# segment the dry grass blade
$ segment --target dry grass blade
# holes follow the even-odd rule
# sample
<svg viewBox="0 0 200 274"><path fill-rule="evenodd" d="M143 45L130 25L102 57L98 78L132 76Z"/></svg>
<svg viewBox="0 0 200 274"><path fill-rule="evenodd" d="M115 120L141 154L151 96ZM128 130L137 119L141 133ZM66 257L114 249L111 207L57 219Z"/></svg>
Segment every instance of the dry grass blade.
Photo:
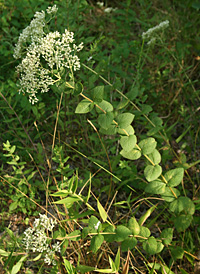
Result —
<svg viewBox="0 0 200 274"><path fill-rule="evenodd" d="M128 249L127 259L126 257L126 262L123 268L122 274L128 274L129 268L129 262L130 252Z"/></svg>

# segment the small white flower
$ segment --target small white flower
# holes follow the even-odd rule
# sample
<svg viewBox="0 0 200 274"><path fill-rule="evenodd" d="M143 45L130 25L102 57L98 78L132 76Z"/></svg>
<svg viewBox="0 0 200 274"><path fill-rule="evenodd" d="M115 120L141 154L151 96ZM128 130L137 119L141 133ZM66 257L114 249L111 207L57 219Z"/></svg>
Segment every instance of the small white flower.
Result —
<svg viewBox="0 0 200 274"><path fill-rule="evenodd" d="M89 61L94 57L91 56L86 60Z"/></svg>
<svg viewBox="0 0 200 274"><path fill-rule="evenodd" d="M104 2L97 2L97 4L99 7L103 7L104 6Z"/></svg>
<svg viewBox="0 0 200 274"><path fill-rule="evenodd" d="M96 231L101 223L99 220L95 226L94 224L94 229L95 227Z"/></svg>
<svg viewBox="0 0 200 274"><path fill-rule="evenodd" d="M52 7L49 6L46 10L48 14L55 13L57 12L58 8L57 9L56 5L55 5Z"/></svg>
<svg viewBox="0 0 200 274"><path fill-rule="evenodd" d="M109 8L104 9L104 12L107 13L111 13L113 11L117 10L117 8L107 7Z"/></svg>
<svg viewBox="0 0 200 274"><path fill-rule="evenodd" d="M159 34L157 33L163 30L169 26L169 21L167 20L160 23L160 24L155 26L155 27L149 29L145 32L142 33L142 37L145 41L146 40L150 39L149 44L153 43L154 42L156 37Z"/></svg>
<svg viewBox="0 0 200 274"><path fill-rule="evenodd" d="M53 246L52 244L52 249L57 252L60 252L61 251L60 244L58 241L57 244L56 242Z"/></svg>
<svg viewBox="0 0 200 274"><path fill-rule="evenodd" d="M109 8L104 9L105 14L106 13L110 13L113 9L112 7L107 7Z"/></svg>
<svg viewBox="0 0 200 274"><path fill-rule="evenodd" d="M148 45L154 44L156 40L156 38L154 37L152 38L151 39L147 44Z"/></svg>

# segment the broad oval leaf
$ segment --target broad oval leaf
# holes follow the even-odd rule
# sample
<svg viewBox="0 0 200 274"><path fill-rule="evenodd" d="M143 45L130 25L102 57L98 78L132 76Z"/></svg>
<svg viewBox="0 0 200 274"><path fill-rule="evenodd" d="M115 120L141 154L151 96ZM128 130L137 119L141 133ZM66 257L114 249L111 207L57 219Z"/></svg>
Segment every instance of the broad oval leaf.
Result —
<svg viewBox="0 0 200 274"><path fill-rule="evenodd" d="M115 238L115 234L113 233L115 233L115 229L114 226L109 225L109 226L105 228L103 232L105 232L109 234L104 234L105 241L108 242L113 242Z"/></svg>
<svg viewBox="0 0 200 274"><path fill-rule="evenodd" d="M103 101L104 91L104 86L96 86L93 91L93 100L95 103L99 103Z"/></svg>
<svg viewBox="0 0 200 274"><path fill-rule="evenodd" d="M153 255L157 253L157 248L158 248L156 239L152 236L151 237L144 241L143 244L143 248L148 254Z"/></svg>
<svg viewBox="0 0 200 274"><path fill-rule="evenodd" d="M151 165L147 165L145 169L144 170L144 175L147 180L148 181L150 182L155 180L161 175L162 171L162 167L158 165L153 166Z"/></svg>
<svg viewBox="0 0 200 274"><path fill-rule="evenodd" d="M139 142L139 144L138 144L142 151L142 154L147 154L147 155L153 152L153 151L156 147L157 143L154 138L150 138L152 137L148 138L147 138Z"/></svg>
<svg viewBox="0 0 200 274"><path fill-rule="evenodd" d="M156 253L159 253L163 250L164 246L161 242L157 241L157 249Z"/></svg>
<svg viewBox="0 0 200 274"><path fill-rule="evenodd" d="M174 260L174 261L178 259L182 259L184 255L184 249L182 247L178 246L174 247L172 247L170 248L172 256L172 257Z"/></svg>
<svg viewBox="0 0 200 274"><path fill-rule="evenodd" d="M136 160L140 158L141 157L141 153L140 151L136 149L131 149L133 150L129 151L128 152L123 149L120 153L124 158L126 158L130 160Z"/></svg>
<svg viewBox="0 0 200 274"><path fill-rule="evenodd" d="M129 221L128 222L128 228L132 231L130 232L134 235L138 235L140 232L140 226L137 221L135 217L131 217Z"/></svg>
<svg viewBox="0 0 200 274"><path fill-rule="evenodd" d="M117 132L117 127L115 125L111 125L108 129L100 128L100 132L103 134L108 135L115 135Z"/></svg>
<svg viewBox="0 0 200 274"><path fill-rule="evenodd" d="M96 216L91 216L89 220L88 226L90 230L90 232L96 232L96 229L95 228L98 222L99 222L98 218L94 217Z"/></svg>
<svg viewBox="0 0 200 274"><path fill-rule="evenodd" d="M120 140L120 143L123 149L128 152L132 150L135 146L137 141L137 139L135 135L130 135L128 136L122 136Z"/></svg>
<svg viewBox="0 0 200 274"><path fill-rule="evenodd" d="M150 230L146 227L142 226L140 227L140 231L139 235L145 238L148 238L151 234Z"/></svg>
<svg viewBox="0 0 200 274"><path fill-rule="evenodd" d="M165 191L162 195L161 193L161 196L165 201L170 202L174 201L176 198L174 195L174 193L177 197L181 194L180 193L178 189L172 187L171 189L167 186L166 185Z"/></svg>
<svg viewBox="0 0 200 274"><path fill-rule="evenodd" d="M99 124L102 128L107 130L111 125L113 121L114 117L114 116L113 112L105 112L107 113L100 114L98 118L98 122Z"/></svg>
<svg viewBox="0 0 200 274"><path fill-rule="evenodd" d="M169 245L171 242L173 238L173 229L171 228L167 228L163 230L162 231L160 237L165 245Z"/></svg>
<svg viewBox="0 0 200 274"><path fill-rule="evenodd" d="M75 113L79 113L82 114L90 112L93 108L94 106L94 104L86 99L83 99L77 106L75 112Z"/></svg>
<svg viewBox="0 0 200 274"><path fill-rule="evenodd" d="M174 222L175 228L176 228L178 232L182 232L183 231L189 227L193 219L192 215L185 215L183 214L177 217L176 218Z"/></svg>
<svg viewBox="0 0 200 274"><path fill-rule="evenodd" d="M118 133L121 135L125 135L126 137L128 132L128 135L134 135L135 131L133 127L130 125L128 127L121 129L122 128L118 128Z"/></svg>
<svg viewBox="0 0 200 274"><path fill-rule="evenodd" d="M111 104L107 101L103 100L102 102L97 105L101 108L100 110L97 106L96 109L98 113L102 113L102 109L101 111L102 108L105 112L112 112L113 111L113 107L112 104Z"/></svg>
<svg viewBox="0 0 200 274"><path fill-rule="evenodd" d="M181 182L183 178L184 174L184 169L182 168L175 168L177 169L173 169L165 173L165 178L168 182L168 185L172 187L178 186Z"/></svg>
<svg viewBox="0 0 200 274"><path fill-rule="evenodd" d="M160 163L161 161L161 155L157 149L155 149L149 154L148 155L148 156L152 162L156 165Z"/></svg>
<svg viewBox="0 0 200 274"><path fill-rule="evenodd" d="M187 197L177 197L179 198L175 200L170 204L169 209L173 212L177 213L181 213L183 211L188 214L193 215L195 211L195 206L191 199Z"/></svg>
<svg viewBox="0 0 200 274"><path fill-rule="evenodd" d="M117 242L121 242L126 239L130 234L131 236L131 231L126 227L122 225L120 225L116 228L115 233L116 233L115 237L115 241Z"/></svg>
<svg viewBox="0 0 200 274"><path fill-rule="evenodd" d="M134 118L134 115L130 113L123 113L119 115L116 118L116 120L118 124L119 128L122 128L123 129L128 127L132 122Z"/></svg>
<svg viewBox="0 0 200 274"><path fill-rule="evenodd" d="M104 236L100 234L93 236L92 240L91 238L90 250L94 253L96 253L101 246L104 240Z"/></svg>
<svg viewBox="0 0 200 274"><path fill-rule="evenodd" d="M82 230L81 235L82 239L86 238L90 232L90 228L88 227L84 227Z"/></svg>
<svg viewBox="0 0 200 274"><path fill-rule="evenodd" d="M165 192L166 184L164 183L160 180L154 180L156 181L152 181L146 186L145 191L146 192L154 194L161 194Z"/></svg>
<svg viewBox="0 0 200 274"><path fill-rule="evenodd" d="M130 237L132 238L128 238L124 240L121 244L121 249L124 253L125 252L129 250L131 250L137 245L137 241L135 237Z"/></svg>

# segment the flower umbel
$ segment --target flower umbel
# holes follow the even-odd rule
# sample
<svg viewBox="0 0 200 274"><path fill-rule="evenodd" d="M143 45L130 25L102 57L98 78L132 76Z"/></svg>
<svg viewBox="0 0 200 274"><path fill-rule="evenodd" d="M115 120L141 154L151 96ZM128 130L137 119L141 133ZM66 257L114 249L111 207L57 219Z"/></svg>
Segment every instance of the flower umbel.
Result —
<svg viewBox="0 0 200 274"><path fill-rule="evenodd" d="M41 253L45 256L44 261L45 263L52 264L50 263L55 264L55 260L53 258L55 254L55 252L60 252L60 246L59 242L53 244L50 248L50 244L49 239L47 236L46 231L52 232L54 227L57 223L54 219L50 219L45 215L39 214L41 218L35 220L31 229L31 227L25 230L24 234L23 243L26 250L26 252L37 252Z"/></svg>
<svg viewBox="0 0 200 274"><path fill-rule="evenodd" d="M20 36L14 51L14 58L20 58L22 54L24 44L30 41L30 45L26 49L26 55L22 61L17 67L16 69L20 76L20 87L19 92L29 93L29 101L33 104L38 101L37 94L39 92L43 93L49 91L51 85L53 85L61 79L59 71L63 68L67 68L71 74L75 71L80 69L80 61L76 53L83 49L83 43L78 45L74 44L74 33L67 30L62 34L57 31L45 34L44 29L45 23L45 11L40 12L36 12L35 16L28 27L24 30ZM57 12L56 6L48 7L47 12L49 14L53 14ZM57 73L54 73L56 69Z"/></svg>
<svg viewBox="0 0 200 274"><path fill-rule="evenodd" d="M157 37L159 32L163 30L169 26L169 21L167 20L160 23L160 24L155 26L155 27L149 29L145 32L142 33L142 38L145 40L149 40L148 45L154 42L155 42L155 41Z"/></svg>

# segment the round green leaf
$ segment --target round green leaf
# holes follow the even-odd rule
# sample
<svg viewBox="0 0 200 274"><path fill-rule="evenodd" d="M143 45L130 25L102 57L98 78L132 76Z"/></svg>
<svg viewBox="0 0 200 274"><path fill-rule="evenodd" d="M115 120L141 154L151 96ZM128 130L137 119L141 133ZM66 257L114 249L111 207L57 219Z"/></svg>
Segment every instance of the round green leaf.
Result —
<svg viewBox="0 0 200 274"><path fill-rule="evenodd" d="M115 125L111 125L108 129L100 128L100 132L103 134L108 135L112 135L116 134L117 130L116 126Z"/></svg>
<svg viewBox="0 0 200 274"><path fill-rule="evenodd" d="M91 238L90 251L91 249L93 253L96 253L101 246L104 240L104 236L100 234L93 236L92 240Z"/></svg>
<svg viewBox="0 0 200 274"><path fill-rule="evenodd" d="M104 91L104 86L96 86L93 91L93 100L95 103L99 103L103 101Z"/></svg>
<svg viewBox="0 0 200 274"><path fill-rule="evenodd" d="M140 231L139 235L145 238L148 238L151 234L150 230L146 227L142 226L140 227Z"/></svg>
<svg viewBox="0 0 200 274"><path fill-rule="evenodd" d="M161 161L161 156L158 150L156 149L155 149L149 154L148 155L148 156L152 162L156 165L160 163Z"/></svg>
<svg viewBox="0 0 200 274"><path fill-rule="evenodd" d="M116 121L117 121L119 127L123 129L127 128L132 122L134 118L134 115L130 113L123 113L121 114L116 117Z"/></svg>
<svg viewBox="0 0 200 274"><path fill-rule="evenodd" d="M157 143L154 138L150 138L152 137L145 139L139 142L139 144L138 144L142 151L142 154L149 154L153 152L153 151L156 147Z"/></svg>
<svg viewBox="0 0 200 274"><path fill-rule="evenodd" d="M174 201L176 199L173 193L172 192L173 191L177 197L180 195L179 189L178 191L177 189L172 187L171 189L167 186L166 185L165 191L162 195L161 193L161 196L165 201L170 202ZM172 191L171 190L172 188Z"/></svg>
<svg viewBox="0 0 200 274"><path fill-rule="evenodd" d="M161 127L159 126L157 126L152 128L147 132L147 136L152 136L156 135L156 134L160 129L161 131Z"/></svg>
<svg viewBox="0 0 200 274"><path fill-rule="evenodd" d="M108 102L104 100L103 101L98 104L98 105L101 109L100 110L97 106L96 109L98 113L102 113L102 109L101 111L102 108L105 112L112 112L113 110L113 106Z"/></svg>
<svg viewBox="0 0 200 274"><path fill-rule="evenodd" d="M177 169L173 169L165 173L165 178L168 182L168 185L172 187L178 186L181 182L183 178L184 174L184 169L182 168L175 168Z"/></svg>
<svg viewBox="0 0 200 274"><path fill-rule="evenodd" d="M158 248L156 239L152 236L151 237L143 242L143 248L148 254L153 255L157 253L157 248Z"/></svg>
<svg viewBox="0 0 200 274"><path fill-rule="evenodd" d="M156 253L159 253L163 250L164 246L161 242L157 241L157 249Z"/></svg>
<svg viewBox="0 0 200 274"><path fill-rule="evenodd" d="M179 213L183 211L184 211L189 214L192 215L194 214L195 210L195 206L191 199L190 199L187 197L179 197L179 198L175 200L170 204L169 208L172 212Z"/></svg>
<svg viewBox="0 0 200 274"><path fill-rule="evenodd" d="M85 227L81 230L83 231L81 233L82 239L86 238L89 233L90 233L90 228L89 227Z"/></svg>
<svg viewBox="0 0 200 274"><path fill-rule="evenodd" d="M114 241L115 239L115 234L112 234L116 232L115 231L115 230L114 226L109 225L109 226L105 228L103 232L111 233L111 234L104 234L104 238L106 242L110 242L109 243Z"/></svg>
<svg viewBox="0 0 200 274"><path fill-rule="evenodd" d="M132 249L137 245L137 241L135 237L130 237L132 238L128 238L124 240L121 244L121 249L124 253L125 252Z"/></svg>
<svg viewBox="0 0 200 274"><path fill-rule="evenodd" d="M151 182L146 186L145 191L146 192L154 194L161 194L165 192L166 184L164 183L160 180L156 180Z"/></svg>
<svg viewBox="0 0 200 274"><path fill-rule="evenodd" d="M165 245L169 245L171 242L173 238L173 229L171 228L167 228L163 230L162 231L160 237Z"/></svg>
<svg viewBox="0 0 200 274"><path fill-rule="evenodd" d="M96 232L96 229L95 228L97 224L99 221L95 216L91 216L89 220L88 227L90 230L90 232Z"/></svg>
<svg viewBox="0 0 200 274"><path fill-rule="evenodd" d="M140 232L140 226L137 221L135 217L131 217L128 223L128 227L131 231L133 235L138 235Z"/></svg>
<svg viewBox="0 0 200 274"><path fill-rule="evenodd" d="M78 104L76 108L75 113L79 113L82 114L87 113L91 111L94 105L94 104L89 101L86 99L83 100Z"/></svg>
<svg viewBox="0 0 200 274"><path fill-rule="evenodd" d="M161 174L162 172L162 167L158 165L153 166L151 165L147 165L144 171L144 175L149 182L156 180Z"/></svg>
<svg viewBox="0 0 200 274"><path fill-rule="evenodd" d="M180 232L183 231L189 227L191 223L193 218L192 215L182 215L184 214L181 215L177 217L176 218L174 222L175 227L179 233Z"/></svg>
<svg viewBox="0 0 200 274"><path fill-rule="evenodd" d="M130 136L125 136L121 137L120 142L121 145L124 150L128 152L132 150L135 146L137 141L137 139L135 135L128 135Z"/></svg>
<svg viewBox="0 0 200 274"><path fill-rule="evenodd" d="M176 247L172 247L170 248L172 256L174 260L181 259L183 258L184 254L184 249L182 247L178 246Z"/></svg>
<svg viewBox="0 0 200 274"><path fill-rule="evenodd" d="M128 132L128 135L134 135L135 131L133 127L130 125L129 126L123 129L119 128L118 129L118 133L121 135L127 135Z"/></svg>
<svg viewBox="0 0 200 274"><path fill-rule="evenodd" d="M130 234L131 236L131 231L126 227L122 225L120 225L116 228L115 233L116 233L115 237L115 241L117 242L121 242L126 239Z"/></svg>
<svg viewBox="0 0 200 274"><path fill-rule="evenodd" d="M106 112L108 113L103 114L105 113L99 115L98 120L99 125L104 129L106 129L107 130L111 125L113 121L114 117L114 116L113 112Z"/></svg>
<svg viewBox="0 0 200 274"><path fill-rule="evenodd" d="M120 153L124 158L126 158L130 160L136 160L140 158L141 157L141 153L140 151L136 149L131 149L133 150L129 151L128 152L123 149Z"/></svg>

